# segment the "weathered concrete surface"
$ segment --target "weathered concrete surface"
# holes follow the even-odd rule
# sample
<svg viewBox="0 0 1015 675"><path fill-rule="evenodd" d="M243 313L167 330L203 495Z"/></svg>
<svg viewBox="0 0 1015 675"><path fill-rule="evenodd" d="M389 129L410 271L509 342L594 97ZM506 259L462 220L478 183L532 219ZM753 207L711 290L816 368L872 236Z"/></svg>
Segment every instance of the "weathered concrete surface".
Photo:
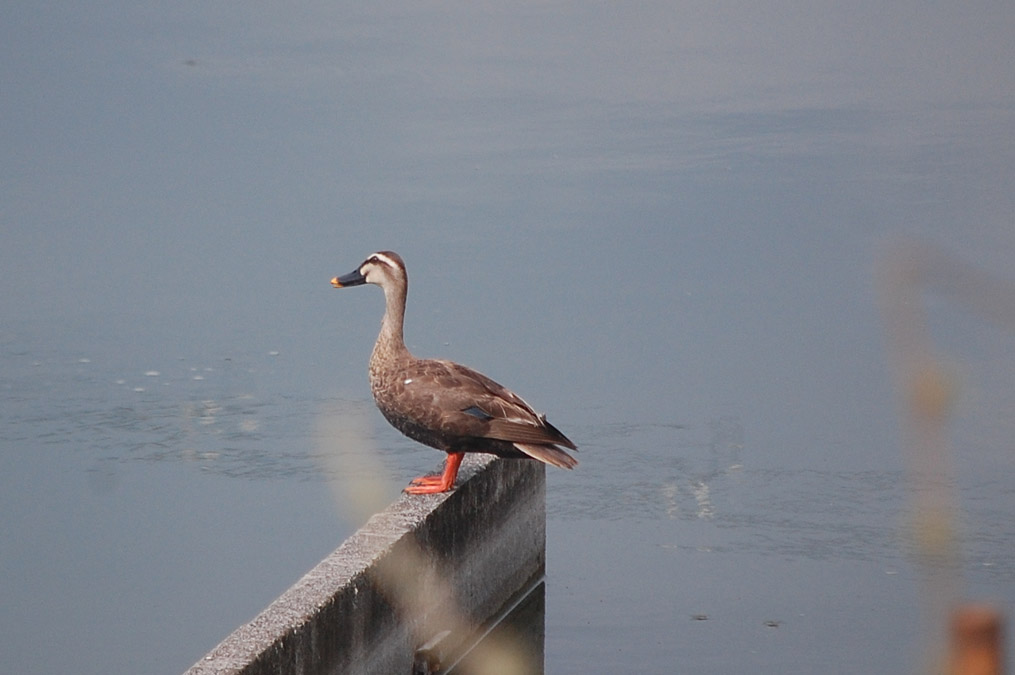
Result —
<svg viewBox="0 0 1015 675"><path fill-rule="evenodd" d="M459 487L452 493L419 496L403 495L367 523L253 620L238 629L190 669L185 675L238 674L330 675L340 673L411 673L414 650L446 629L468 641L471 628L481 625L545 569L545 466L539 462L499 459L481 454L467 458L461 469Z"/></svg>

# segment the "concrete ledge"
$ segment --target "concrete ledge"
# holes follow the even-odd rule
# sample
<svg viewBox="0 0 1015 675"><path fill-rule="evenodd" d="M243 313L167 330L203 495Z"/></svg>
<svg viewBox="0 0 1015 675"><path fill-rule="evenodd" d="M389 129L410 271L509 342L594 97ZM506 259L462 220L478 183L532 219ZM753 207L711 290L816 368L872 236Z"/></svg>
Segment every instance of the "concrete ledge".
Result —
<svg viewBox="0 0 1015 675"><path fill-rule="evenodd" d="M253 620L239 628L190 669L185 675L237 674L248 675L320 675L346 672L396 674L411 674L415 649L447 630L455 638L450 641L464 646L471 638L469 633L489 620L508 602L543 574L545 563L545 466L538 462L500 459L483 455L466 457L456 491L439 495L402 496L367 523Z"/></svg>

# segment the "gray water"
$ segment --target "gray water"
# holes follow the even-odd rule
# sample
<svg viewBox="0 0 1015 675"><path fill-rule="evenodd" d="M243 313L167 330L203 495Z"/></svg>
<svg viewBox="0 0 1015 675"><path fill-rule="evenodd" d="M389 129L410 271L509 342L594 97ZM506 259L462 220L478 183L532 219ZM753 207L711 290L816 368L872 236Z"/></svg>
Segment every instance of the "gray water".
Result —
<svg viewBox="0 0 1015 675"><path fill-rule="evenodd" d="M902 234L934 242L990 275L1012 280L1015 198L1015 8L983 2L952 7L912 2L842 6L789 1L765 4L581 3L335 5L28 5L8 8L2 23L0 169L0 669L5 672L179 673L288 587L414 476L437 467L442 457L401 437L372 409L364 371L384 303L377 288L336 291L327 282L381 248L402 253L411 275L406 341L420 355L449 357L480 369L526 397L582 448L576 472L548 471L546 672L900 672L922 664L924 595L907 525L907 483L874 272L889 243ZM930 299L931 333L960 390L948 431L956 448L964 597L1015 607L1015 456L1011 451L1012 333L980 320L958 301Z"/></svg>

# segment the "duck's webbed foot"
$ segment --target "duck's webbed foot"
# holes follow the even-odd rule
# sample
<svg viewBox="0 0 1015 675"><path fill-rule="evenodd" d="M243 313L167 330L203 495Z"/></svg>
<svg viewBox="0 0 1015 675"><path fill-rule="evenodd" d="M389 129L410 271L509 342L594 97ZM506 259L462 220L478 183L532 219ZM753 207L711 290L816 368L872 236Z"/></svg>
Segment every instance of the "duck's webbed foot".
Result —
<svg viewBox="0 0 1015 675"><path fill-rule="evenodd" d="M449 453L443 472L440 476L424 476L413 479L408 486L403 491L410 494L430 494L441 493L451 490L455 482L460 465L464 457L464 453Z"/></svg>

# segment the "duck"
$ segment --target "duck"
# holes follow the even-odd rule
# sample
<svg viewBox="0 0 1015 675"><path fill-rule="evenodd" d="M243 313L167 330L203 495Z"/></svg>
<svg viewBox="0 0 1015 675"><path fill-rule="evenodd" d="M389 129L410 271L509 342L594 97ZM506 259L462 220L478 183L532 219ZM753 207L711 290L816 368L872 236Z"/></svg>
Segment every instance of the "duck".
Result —
<svg viewBox="0 0 1015 675"><path fill-rule="evenodd" d="M331 279L332 287L343 288L372 284L382 288L386 305L380 331L369 361L370 388L377 407L388 422L406 436L420 443L448 453L441 475L428 475L413 479L403 491L412 494L435 494L452 490L465 453L488 453L504 458L537 460L556 467L573 469L579 462L564 449L577 450L576 445L519 396L492 379L466 366L448 360L415 358L404 344L403 328L408 286L406 267L402 258L394 251L379 251L371 255L352 272Z"/></svg>

